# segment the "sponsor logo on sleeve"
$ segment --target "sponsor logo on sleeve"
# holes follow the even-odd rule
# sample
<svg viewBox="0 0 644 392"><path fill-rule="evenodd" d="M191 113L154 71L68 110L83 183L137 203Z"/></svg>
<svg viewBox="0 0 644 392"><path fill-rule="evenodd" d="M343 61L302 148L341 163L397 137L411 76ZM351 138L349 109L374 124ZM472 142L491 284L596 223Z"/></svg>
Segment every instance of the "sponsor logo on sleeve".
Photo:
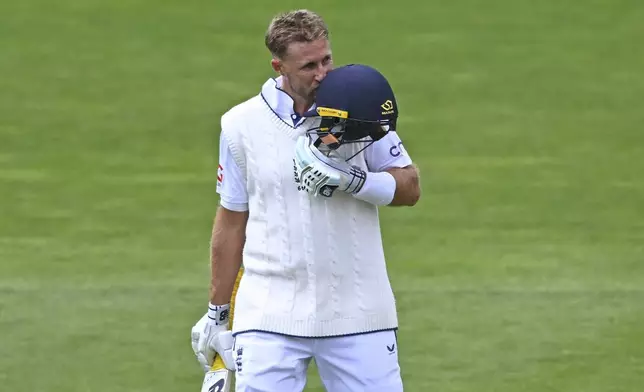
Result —
<svg viewBox="0 0 644 392"><path fill-rule="evenodd" d="M404 148L401 141L396 145L392 146L389 150L390 155L394 157L397 157L404 153Z"/></svg>

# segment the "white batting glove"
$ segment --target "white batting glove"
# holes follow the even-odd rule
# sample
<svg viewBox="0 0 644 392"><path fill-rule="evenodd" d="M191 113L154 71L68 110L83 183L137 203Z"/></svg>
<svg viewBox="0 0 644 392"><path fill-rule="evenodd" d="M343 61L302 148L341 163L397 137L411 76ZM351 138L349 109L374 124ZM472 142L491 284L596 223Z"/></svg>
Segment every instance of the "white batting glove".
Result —
<svg viewBox="0 0 644 392"><path fill-rule="evenodd" d="M340 158L328 157L312 144L308 136L304 135L299 137L296 144L294 163L295 181L298 185L298 189L303 190L315 196L320 195L327 197L331 197L335 189L339 189L346 193L353 194L358 193L364 184L367 175L365 171L358 167L350 165Z"/></svg>
<svg viewBox="0 0 644 392"><path fill-rule="evenodd" d="M193 350L200 364L206 373L209 371L214 361L215 355L220 355L227 369L235 371L235 364L232 355L233 340L232 333L228 328L229 312L229 305L209 305L208 312L196 323L191 332L191 341Z"/></svg>

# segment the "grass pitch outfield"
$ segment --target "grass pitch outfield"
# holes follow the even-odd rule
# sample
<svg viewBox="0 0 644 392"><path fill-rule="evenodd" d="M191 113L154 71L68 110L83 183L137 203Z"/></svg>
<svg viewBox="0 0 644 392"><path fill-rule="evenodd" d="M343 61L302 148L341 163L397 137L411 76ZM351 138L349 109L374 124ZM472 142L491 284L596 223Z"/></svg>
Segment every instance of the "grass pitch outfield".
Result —
<svg viewBox="0 0 644 392"><path fill-rule="evenodd" d="M644 3L638 0L542 1L365 1L310 1L306 6L322 13L331 27L336 63L363 62L377 66L391 79L401 106L400 134L422 171L423 199L415 209L383 209L382 218L388 259L400 309L400 356L407 391L475 392L637 392L644 388L644 37ZM258 92L261 83L270 75L269 58L262 44L264 30L273 13L304 5L296 1L216 4L210 1L169 1L25 0L0 3L0 391L96 392L135 391L198 391L202 377L189 345L189 330L205 309L208 279L208 242L215 205L215 162L219 117L228 107ZM309 391L322 391L313 369Z"/></svg>

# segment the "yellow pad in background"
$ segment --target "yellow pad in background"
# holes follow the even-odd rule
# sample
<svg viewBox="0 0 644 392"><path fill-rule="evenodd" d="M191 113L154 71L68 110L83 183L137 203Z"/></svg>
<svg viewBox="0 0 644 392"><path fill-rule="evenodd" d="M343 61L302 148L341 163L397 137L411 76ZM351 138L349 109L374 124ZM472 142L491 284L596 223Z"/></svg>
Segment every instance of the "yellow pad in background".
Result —
<svg viewBox="0 0 644 392"><path fill-rule="evenodd" d="M232 329L232 326L234 317L235 299L243 273L243 266L239 271L234 285L231 298L231 302L229 320L229 329ZM214 359L212 367L211 366L211 371L216 371L226 369L223 361L219 355L216 355Z"/></svg>

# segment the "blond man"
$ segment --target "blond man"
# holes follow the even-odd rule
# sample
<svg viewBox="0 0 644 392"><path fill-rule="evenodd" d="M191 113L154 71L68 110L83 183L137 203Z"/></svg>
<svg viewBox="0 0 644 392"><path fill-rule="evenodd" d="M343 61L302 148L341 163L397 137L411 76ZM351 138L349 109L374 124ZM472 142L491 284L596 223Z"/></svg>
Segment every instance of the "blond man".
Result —
<svg viewBox="0 0 644 392"><path fill-rule="evenodd" d="M209 366L215 353L222 357L228 369L236 372L236 391L303 391L310 361L315 359L324 387L330 391L403 391L396 345L397 316L393 293L387 275L378 219L378 206L414 206L420 195L418 173L394 129L399 109L387 80L373 68L357 65L334 69L328 29L320 15L306 9L277 15L270 24L264 41L272 56L271 65L278 77L267 80L258 94L222 115L217 189L221 200L215 219L212 238L212 280L208 312L197 325L195 352ZM228 332L231 301L237 275L243 263L244 272L235 296L235 320Z"/></svg>

